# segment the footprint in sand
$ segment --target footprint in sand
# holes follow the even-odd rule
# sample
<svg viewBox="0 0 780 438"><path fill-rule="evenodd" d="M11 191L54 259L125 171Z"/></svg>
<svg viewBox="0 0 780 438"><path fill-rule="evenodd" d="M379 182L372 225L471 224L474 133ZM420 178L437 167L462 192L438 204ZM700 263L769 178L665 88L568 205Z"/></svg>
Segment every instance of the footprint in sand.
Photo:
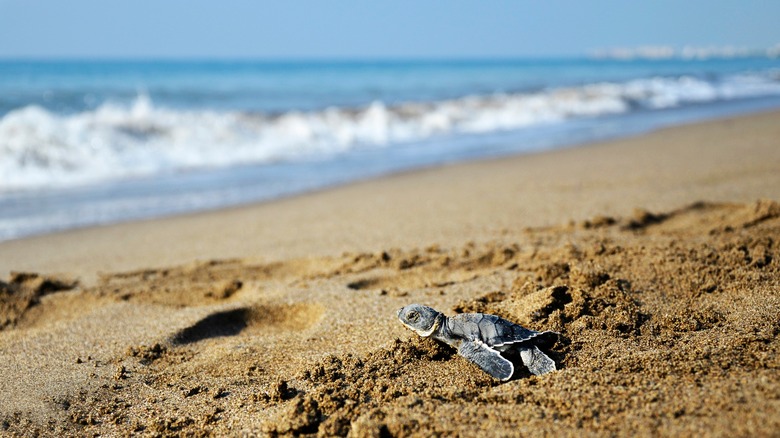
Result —
<svg viewBox="0 0 780 438"><path fill-rule="evenodd" d="M300 331L312 326L320 320L324 312L324 307L316 303L299 303L295 304L268 304L243 307L211 313L190 326L179 331L171 337L171 342L175 345L181 345L194 343L202 340L220 337L234 336L244 332L252 332L270 328L289 331Z"/></svg>

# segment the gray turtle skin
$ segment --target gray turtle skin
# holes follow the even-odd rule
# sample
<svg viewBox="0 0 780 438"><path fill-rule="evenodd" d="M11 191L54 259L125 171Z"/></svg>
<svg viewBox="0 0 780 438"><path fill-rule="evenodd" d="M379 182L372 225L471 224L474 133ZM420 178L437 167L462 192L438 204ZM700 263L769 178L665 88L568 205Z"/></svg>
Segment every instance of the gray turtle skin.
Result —
<svg viewBox="0 0 780 438"><path fill-rule="evenodd" d="M421 336L432 338L445 343L457 349L459 354L477 365L490 375L502 381L509 380L514 373L514 364L500 354L511 350L518 351L523 364L534 374L541 375L556 370L555 362L539 349L538 345L551 345L557 338L557 332L540 332L528 329L494 315L475 313L460 314L448 317L432 308L417 304L411 304L398 310L397 314L400 322Z"/></svg>

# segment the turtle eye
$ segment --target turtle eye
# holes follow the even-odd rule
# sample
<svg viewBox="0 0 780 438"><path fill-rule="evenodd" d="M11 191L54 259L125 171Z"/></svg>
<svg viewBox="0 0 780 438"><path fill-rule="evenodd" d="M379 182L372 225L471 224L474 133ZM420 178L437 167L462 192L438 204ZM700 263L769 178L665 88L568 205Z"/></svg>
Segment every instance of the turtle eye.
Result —
<svg viewBox="0 0 780 438"><path fill-rule="evenodd" d="M407 313L407 319L411 322L418 322L420 318L420 316L418 312L416 311L411 311Z"/></svg>

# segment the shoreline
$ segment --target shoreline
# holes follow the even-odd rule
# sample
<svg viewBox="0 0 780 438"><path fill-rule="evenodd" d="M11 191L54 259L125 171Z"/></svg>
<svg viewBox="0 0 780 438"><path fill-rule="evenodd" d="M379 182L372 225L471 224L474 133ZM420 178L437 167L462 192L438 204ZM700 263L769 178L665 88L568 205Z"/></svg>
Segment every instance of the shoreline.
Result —
<svg viewBox="0 0 780 438"><path fill-rule="evenodd" d="M597 178L590 170L598 170L600 160L611 162L610 171L621 172L630 180L631 157L636 150L641 160L654 160L653 145L667 141L678 142L704 136L712 129L728 132L731 124L766 125L772 119L780 118L780 111L770 111L665 128L629 137L525 154L452 163L403 171L301 193L277 199L204 211L80 228L0 242L0 275L7 276L10 271L69 272L93 280L97 271L106 272L137 269L146 264L158 266L211 258L256 256L272 260L309 254L326 255L328 246L295 242L288 248L271 248L268 244L255 247L245 242L252 237L251 230L237 230L232 225L250 222L254 219L275 227L283 227L289 218L299 227L305 227L302 210L321 207L333 216L338 208L363 210L360 205L351 206L350 196L369 198L372 190L379 189L401 209L412 209L440 221L446 230L440 233L433 227L416 227L404 231L415 235L409 240L397 235L376 239L369 230L361 230L370 244L348 242L346 250L357 251L380 247L388 240L395 246L405 246L419 239L418 234L429 236L422 244L438 244L454 237L451 228L463 227L464 222L481 223L479 217L456 220L436 218L431 209L413 205L392 186L412 192L424 192L425 196L434 198L442 194L459 201L457 194L449 193L443 180L453 181L467 177L486 177L495 173L528 172L534 176L502 177L500 182L509 184L521 194L534 198L532 204L541 200L530 192L535 188L550 190L544 183L550 182L553 191L587 190L587 184L610 185L607 180ZM765 188L751 181L751 188L757 189L754 197L744 190L731 190L731 198L724 192L713 191L707 196L662 195L659 200L636 192L636 202L616 208L605 200L600 200L609 215L627 214L632 208L665 209L703 200L747 202L759 198L780 199L780 190L771 190L772 184L768 179ZM541 201L542 212L514 207L524 214L519 220L528 227L549 225L571 220L580 220L604 212L593 205L578 205L567 213ZM152 234L148 241L177 246L179 250L167 251L151 259L145 256L146 249L132 245L133 235ZM539 167L556 168L555 162L566 163L567 172L575 172L582 180L567 178L565 183L532 170ZM84 239L93 242L106 240L130 250L125 255L115 255L100 245L83 244ZM475 239L493 235L511 223L506 213L491 229L481 229ZM64 257L44 251L49 246L77 248L76 257ZM773 164L757 161L746 165L756 167L772 179ZM451 215L472 214L438 202L438 206ZM370 202L371 207L389 214L387 207ZM703 166L691 161L693 167L705 168L720 160L711 160ZM687 158L699 158L694 151L683 151ZM677 153L666 146L658 154ZM214 234L207 236L198 233L204 227ZM287 219L275 218L275 210L282 212ZM219 228L222 219L231 225ZM211 244L211 253L201 247ZM261 234L263 239L278 233ZM88 267L96 260L96 270ZM715 141L718 135L709 135Z"/></svg>

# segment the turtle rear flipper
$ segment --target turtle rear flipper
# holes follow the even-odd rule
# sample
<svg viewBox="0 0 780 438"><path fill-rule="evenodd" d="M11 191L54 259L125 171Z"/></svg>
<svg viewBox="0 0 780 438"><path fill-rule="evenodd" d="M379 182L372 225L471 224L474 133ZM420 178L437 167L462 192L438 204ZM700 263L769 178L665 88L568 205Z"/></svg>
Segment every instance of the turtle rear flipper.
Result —
<svg viewBox="0 0 780 438"><path fill-rule="evenodd" d="M512 362L501 356L499 352L489 347L485 344L479 341L464 341L458 349L459 354L477 365L486 372L497 379L504 380L508 380L512 376L514 369Z"/></svg>
<svg viewBox="0 0 780 438"><path fill-rule="evenodd" d="M528 347L520 349L520 356L523 362L529 370L532 373L536 375L542 375L557 369L554 361L544 353L535 345L532 345Z"/></svg>

